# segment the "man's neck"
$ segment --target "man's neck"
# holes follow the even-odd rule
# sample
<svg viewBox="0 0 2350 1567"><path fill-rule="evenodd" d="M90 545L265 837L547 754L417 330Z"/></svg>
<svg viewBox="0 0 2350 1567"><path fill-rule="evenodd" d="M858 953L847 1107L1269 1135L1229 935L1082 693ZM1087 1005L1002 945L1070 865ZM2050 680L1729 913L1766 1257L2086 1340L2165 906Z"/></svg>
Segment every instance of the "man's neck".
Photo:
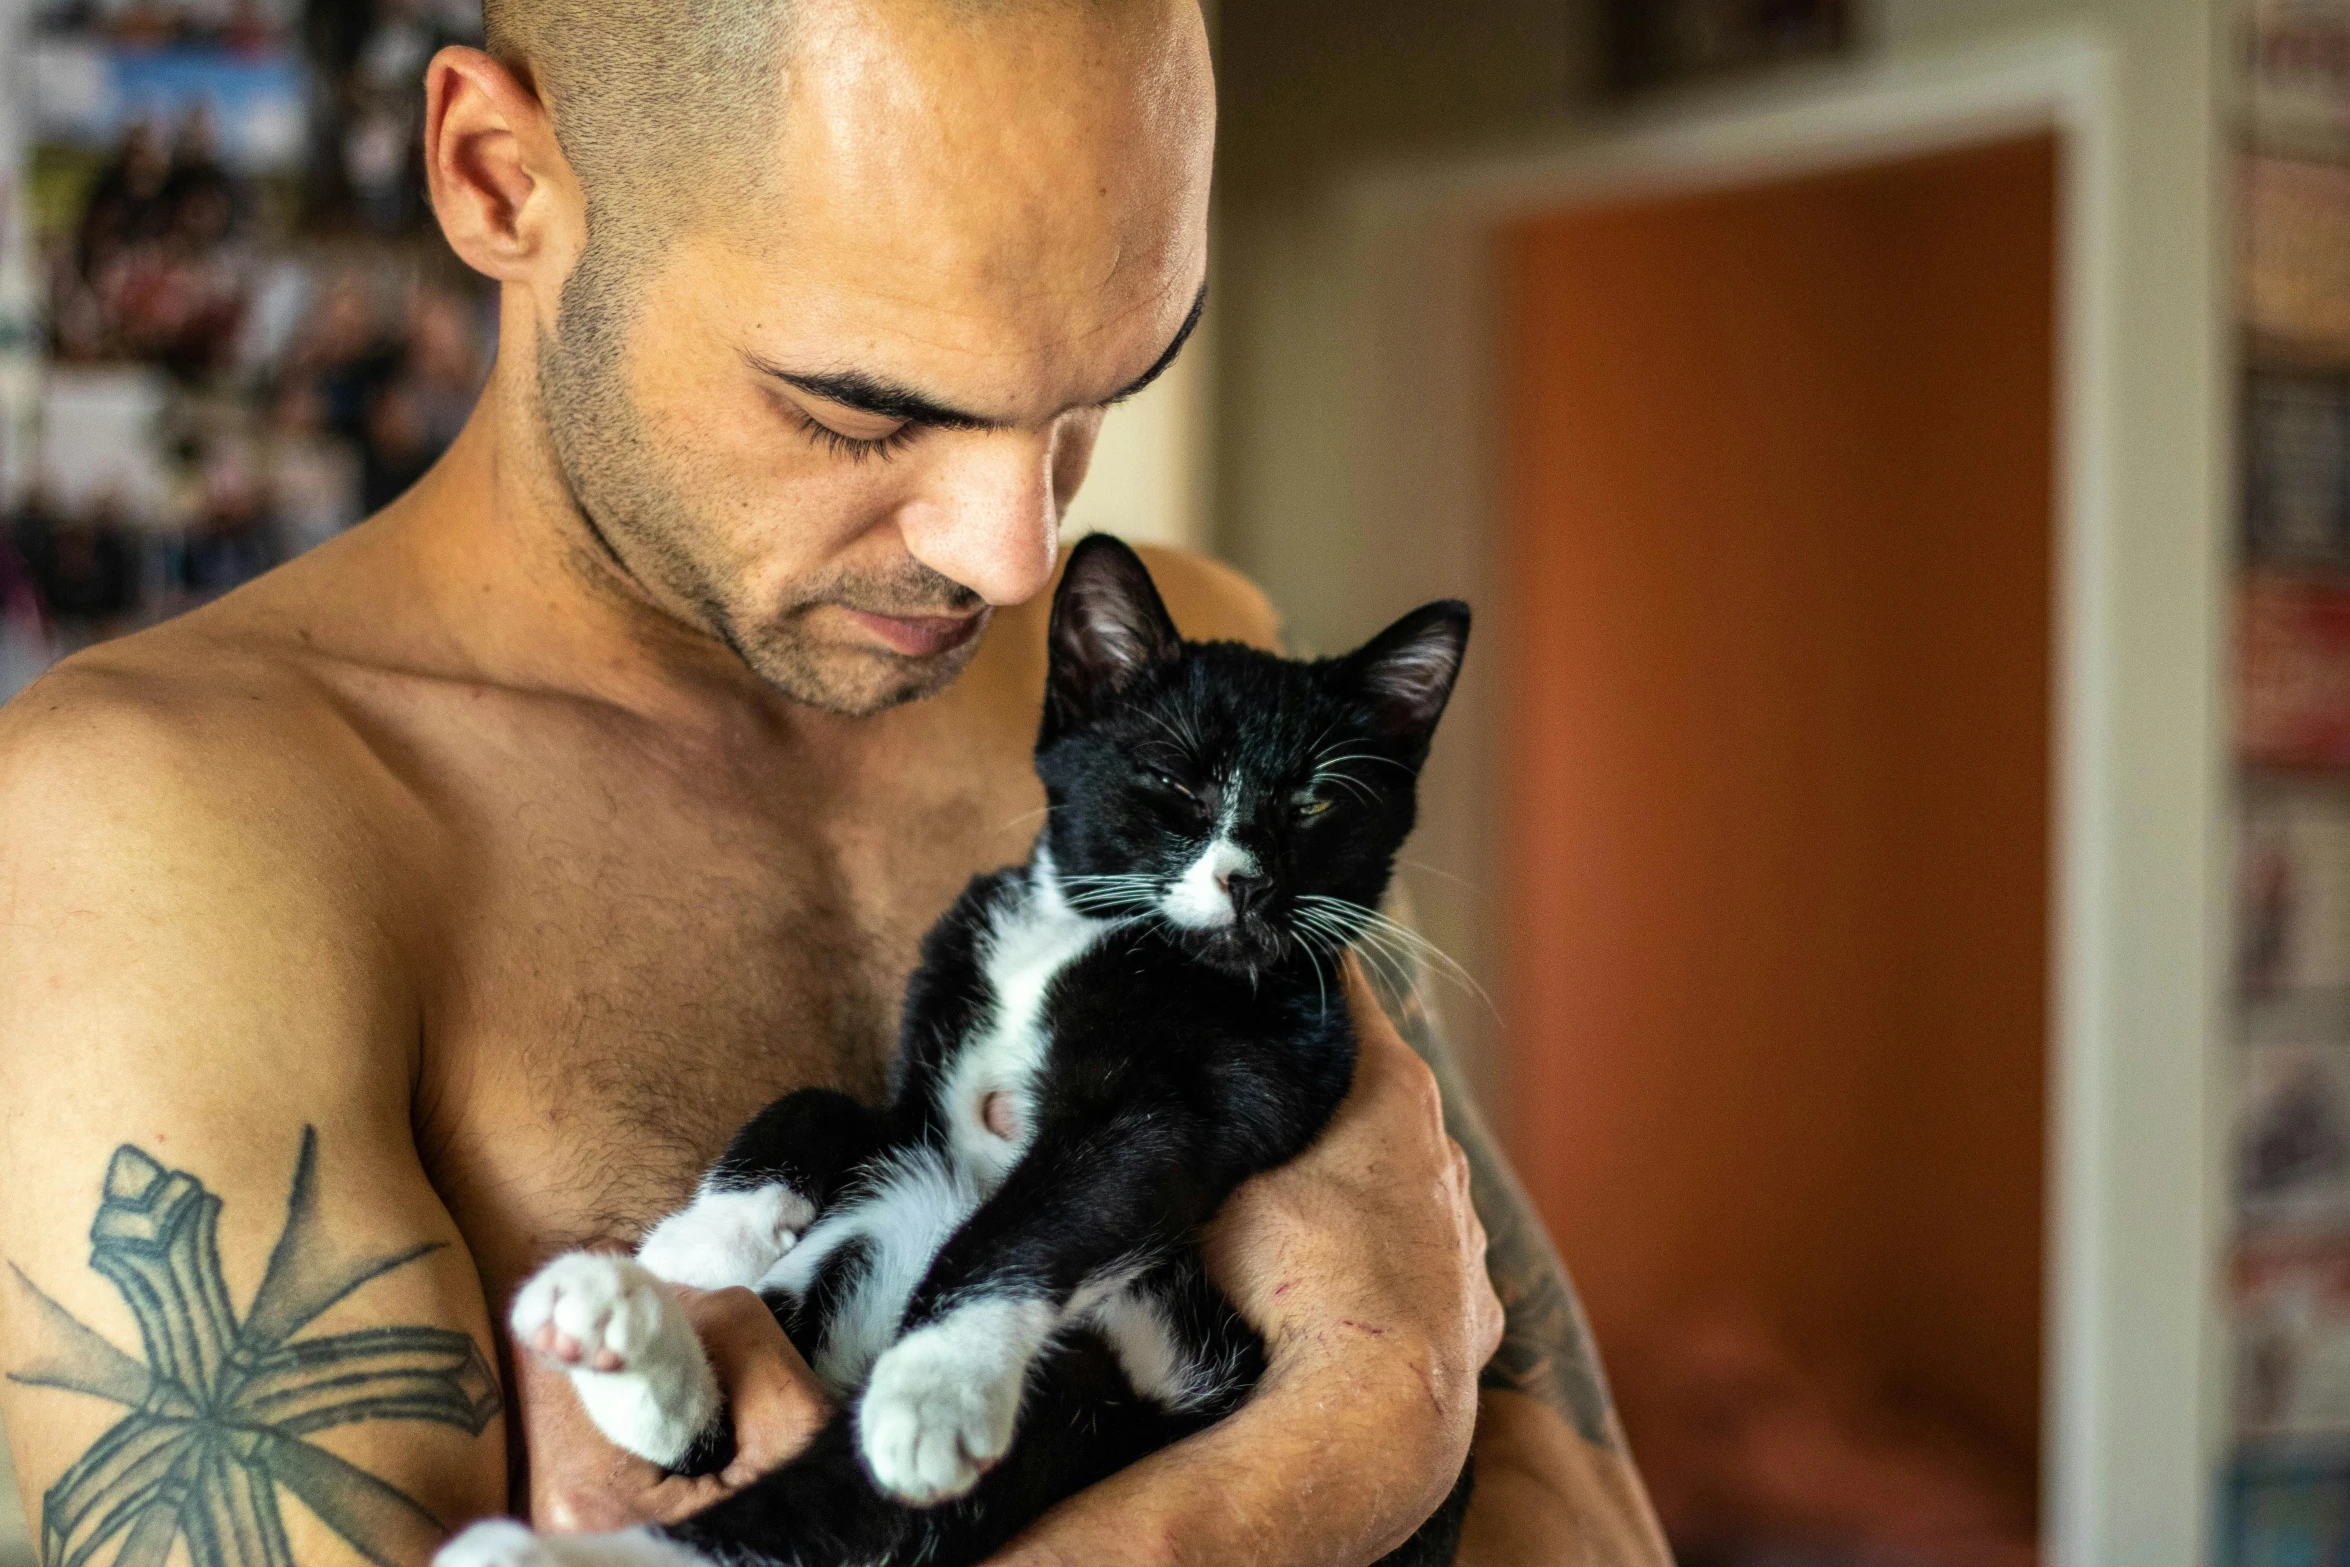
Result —
<svg viewBox="0 0 2350 1567"><path fill-rule="evenodd" d="M488 683L563 692L620 706L667 725L742 724L831 729L843 721L791 701L758 679L723 641L672 612L604 550L564 483L523 365L503 349L480 401L456 442L425 479L383 519L434 609L438 638L450 659Z"/></svg>

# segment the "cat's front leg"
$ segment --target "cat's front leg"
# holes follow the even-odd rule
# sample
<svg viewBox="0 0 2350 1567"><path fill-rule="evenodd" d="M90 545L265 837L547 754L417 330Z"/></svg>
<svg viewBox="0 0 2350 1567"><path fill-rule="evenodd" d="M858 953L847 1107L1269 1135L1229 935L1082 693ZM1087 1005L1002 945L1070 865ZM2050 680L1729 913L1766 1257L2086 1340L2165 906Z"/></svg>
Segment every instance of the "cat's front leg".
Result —
<svg viewBox="0 0 2350 1567"><path fill-rule="evenodd" d="M721 1415L721 1393L698 1336L677 1299L650 1270L623 1256L580 1252L559 1257L525 1283L508 1316L514 1345L568 1375L582 1403L602 1433L618 1446L666 1469L680 1468Z"/></svg>
<svg viewBox="0 0 2350 1567"><path fill-rule="evenodd" d="M815 1205L792 1185L779 1181L733 1190L707 1180L690 1205L661 1221L647 1233L636 1254L639 1263L662 1280L706 1291L735 1286L757 1288L815 1218Z"/></svg>
<svg viewBox="0 0 2350 1567"><path fill-rule="evenodd" d="M704 1178L691 1205L656 1224L639 1246L637 1260L662 1279L696 1288L758 1287L843 1186L881 1145L881 1118L861 1103L835 1090L805 1089L771 1103L745 1124Z"/></svg>

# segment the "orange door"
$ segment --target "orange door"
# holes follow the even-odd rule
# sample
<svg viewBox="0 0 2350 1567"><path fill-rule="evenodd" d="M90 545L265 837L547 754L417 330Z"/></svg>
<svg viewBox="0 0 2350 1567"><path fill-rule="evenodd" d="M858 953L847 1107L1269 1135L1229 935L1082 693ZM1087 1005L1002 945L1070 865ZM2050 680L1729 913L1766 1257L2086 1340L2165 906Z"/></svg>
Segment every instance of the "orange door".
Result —
<svg viewBox="0 0 2350 1567"><path fill-rule="evenodd" d="M1923 1396L2004 1443L2028 1475L2038 1448L2042 1300L2055 144L2038 138L1834 175L1546 217L1507 232L1502 247L1510 546L1512 971L1507 1002L1515 1151L1619 1366L1636 1444L1642 1356L1671 1353L1676 1327L1705 1312L1740 1313Z"/></svg>

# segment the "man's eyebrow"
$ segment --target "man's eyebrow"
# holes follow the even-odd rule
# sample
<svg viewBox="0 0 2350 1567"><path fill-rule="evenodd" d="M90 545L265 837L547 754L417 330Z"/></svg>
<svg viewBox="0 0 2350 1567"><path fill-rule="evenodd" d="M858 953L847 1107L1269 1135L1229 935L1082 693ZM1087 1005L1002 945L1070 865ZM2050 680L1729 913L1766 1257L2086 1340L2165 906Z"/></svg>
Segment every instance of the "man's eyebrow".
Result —
<svg viewBox="0 0 2350 1567"><path fill-rule="evenodd" d="M1159 358L1139 377L1112 396L1107 402L1113 405L1135 396L1157 379L1172 365L1196 329L1202 317L1207 297L1207 283L1203 281L1188 314Z"/></svg>
<svg viewBox="0 0 2350 1567"><path fill-rule="evenodd" d="M909 388L888 383L858 371L823 373L792 372L754 358L759 369L810 395L879 417L929 427L956 430L993 430L1005 427L1003 422L949 407Z"/></svg>
<svg viewBox="0 0 2350 1567"><path fill-rule="evenodd" d="M932 428L981 431L1006 428L1006 422L953 408L910 388L884 381L860 371L793 372L751 354L750 360L757 369L810 395L878 417ZM1107 399L1105 405L1119 403L1141 392L1168 369L1194 332L1203 314L1208 290L1204 281L1188 314L1159 358L1140 376Z"/></svg>

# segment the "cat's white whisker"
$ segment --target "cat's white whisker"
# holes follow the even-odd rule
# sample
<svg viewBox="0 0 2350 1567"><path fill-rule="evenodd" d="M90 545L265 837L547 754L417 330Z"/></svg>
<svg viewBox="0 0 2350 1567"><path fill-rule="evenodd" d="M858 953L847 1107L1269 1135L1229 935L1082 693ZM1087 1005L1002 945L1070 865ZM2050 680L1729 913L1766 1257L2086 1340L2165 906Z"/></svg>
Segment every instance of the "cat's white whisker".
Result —
<svg viewBox="0 0 2350 1567"><path fill-rule="evenodd" d="M1313 759L1316 768L1327 768L1354 761L1371 761L1391 766L1407 773L1413 772L1409 765L1394 758L1370 751L1356 750L1334 756L1318 755Z"/></svg>
<svg viewBox="0 0 2350 1567"><path fill-rule="evenodd" d="M1146 708L1141 710L1142 715L1158 725L1167 733L1186 757L1196 756L1203 749L1190 725L1188 717L1183 718L1180 728L1161 714Z"/></svg>
<svg viewBox="0 0 2350 1567"><path fill-rule="evenodd" d="M1314 786L1331 783L1344 785L1366 804L1376 806L1378 802L1377 796L1363 781L1343 772L1326 772L1315 772L1311 781Z"/></svg>
<svg viewBox="0 0 2350 1567"><path fill-rule="evenodd" d="M1414 858L1398 856L1395 863L1447 881L1471 891L1478 890L1476 884L1466 877L1428 862Z"/></svg>
<svg viewBox="0 0 2350 1567"><path fill-rule="evenodd" d="M1414 988L1422 970L1433 970L1480 1002L1497 1020L1500 1014L1489 994L1460 963L1419 932L1374 909L1324 894L1305 894L1299 900L1299 917L1320 916L1351 928L1346 942L1403 990Z"/></svg>

